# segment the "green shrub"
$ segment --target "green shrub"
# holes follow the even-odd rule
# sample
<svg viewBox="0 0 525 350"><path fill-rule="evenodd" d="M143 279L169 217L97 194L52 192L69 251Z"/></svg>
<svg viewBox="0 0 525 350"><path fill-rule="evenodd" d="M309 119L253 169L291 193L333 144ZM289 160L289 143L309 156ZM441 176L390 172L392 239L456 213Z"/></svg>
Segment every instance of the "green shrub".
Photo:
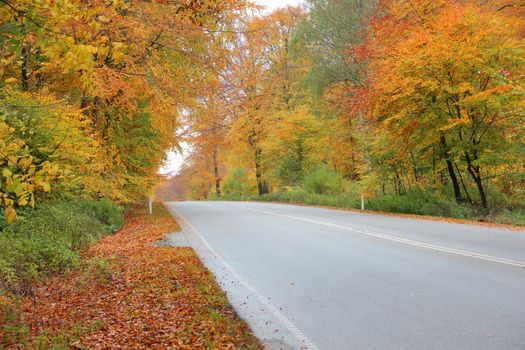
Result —
<svg viewBox="0 0 525 350"><path fill-rule="evenodd" d="M30 292L34 283L44 276L63 272L78 265L80 261L78 250L98 239L105 234L114 232L122 223L123 209L107 201L84 201L79 203L65 202L48 203L33 211L27 213L26 217L4 227L0 233L0 288L22 294Z"/></svg>
<svg viewBox="0 0 525 350"><path fill-rule="evenodd" d="M247 175L243 170L239 169L235 169L228 174L225 180L224 185L222 189L225 199L239 200L249 195L255 191L255 187L250 181Z"/></svg>
<svg viewBox="0 0 525 350"><path fill-rule="evenodd" d="M428 192L418 191L411 191L403 195L388 195L367 199L364 207L369 210L400 213L461 218L471 218L475 217L473 209L469 207L460 205L453 201ZM273 201L314 205L331 206L345 208L360 208L360 196L355 193L322 194L312 193L301 188L289 188L279 192L273 193L259 197L253 198L264 201Z"/></svg>
<svg viewBox="0 0 525 350"><path fill-rule="evenodd" d="M503 208L496 213L492 213L493 219L492 221L503 224L510 224L514 225L525 226L525 209L518 208L506 209L508 208Z"/></svg>
<svg viewBox="0 0 525 350"><path fill-rule="evenodd" d="M91 211L94 217L100 222L106 226L106 230L111 232L115 232L121 228L123 224L124 215L123 217L124 208L116 205L108 199L104 199L97 201L83 201L79 203L81 208Z"/></svg>
<svg viewBox="0 0 525 350"><path fill-rule="evenodd" d="M372 210L387 212L401 213L434 216L440 216L458 218L468 218L473 216L473 212L471 208L457 204L454 200L439 197L435 194L418 190L414 190L402 195L387 195L370 199L366 201L366 208Z"/></svg>
<svg viewBox="0 0 525 350"><path fill-rule="evenodd" d="M331 194L322 194L312 193L300 187L294 187L290 188L286 188L279 192L271 193L263 196L250 198L248 199L253 199L265 201L271 201L291 203L301 204L318 205L339 207L346 208L358 208L359 202L359 198L352 194L347 193Z"/></svg>
<svg viewBox="0 0 525 350"><path fill-rule="evenodd" d="M332 170L325 166L321 166L311 172L305 176L304 181L304 186L306 190L312 193L321 194L333 194L342 191L343 178Z"/></svg>

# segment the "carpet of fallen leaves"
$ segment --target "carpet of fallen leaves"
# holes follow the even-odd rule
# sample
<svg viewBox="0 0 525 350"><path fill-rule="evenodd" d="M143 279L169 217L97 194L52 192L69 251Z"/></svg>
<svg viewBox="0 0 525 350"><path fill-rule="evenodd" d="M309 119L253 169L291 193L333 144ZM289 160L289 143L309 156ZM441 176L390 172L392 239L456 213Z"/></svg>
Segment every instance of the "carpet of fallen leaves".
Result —
<svg viewBox="0 0 525 350"><path fill-rule="evenodd" d="M25 345L12 345L12 348L65 349L260 349L261 345L244 322L237 317L211 275L203 266L192 249L181 247L156 247L153 242L162 240L166 234L179 230L175 223L163 206L157 206L155 215L150 216L140 209L131 210L127 215L125 226L118 233L104 238L86 250L83 256L83 267L65 276L50 279L36 288L34 297L22 299L21 314L29 330L28 341Z"/></svg>

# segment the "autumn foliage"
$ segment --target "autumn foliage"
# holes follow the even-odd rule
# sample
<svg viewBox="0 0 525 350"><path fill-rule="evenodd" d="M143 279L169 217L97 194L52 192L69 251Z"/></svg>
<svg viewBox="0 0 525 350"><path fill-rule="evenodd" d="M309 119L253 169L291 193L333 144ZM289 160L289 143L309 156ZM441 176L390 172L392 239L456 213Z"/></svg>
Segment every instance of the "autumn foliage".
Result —
<svg viewBox="0 0 525 350"><path fill-rule="evenodd" d="M166 149L178 146L175 134L180 122L179 111L198 97L196 81L207 68L206 56L208 52L207 42L214 32L227 24L229 16L243 7L240 1L186 1L180 2L158 1L50 1L2 0L0 4L0 127L2 138L0 142L0 206L7 221L13 221L18 210L54 196L72 195L87 198L107 198L121 202L132 201L146 196L155 182L155 175Z"/></svg>
<svg viewBox="0 0 525 350"><path fill-rule="evenodd" d="M437 206L440 201L464 207L463 217L483 216L502 209L523 213L524 194L524 57L523 44L524 36L523 3L519 1L482 1L470 0L444 1L410 0L357 1L308 0L303 8L286 8L255 16L249 16L239 24L237 38L231 45L234 49L224 71L224 79L215 91L225 91L213 97L223 103L215 102L196 113L189 109L188 141L192 148L188 161L175 181L187 188L186 196L191 198L240 197L228 184L242 172L246 184L243 196L302 191L308 178L327 169L344 178L338 191L356 199L363 194L372 201L390 196L432 198L425 206ZM213 137L208 137L208 130L215 130ZM212 109L213 121L208 120Z"/></svg>

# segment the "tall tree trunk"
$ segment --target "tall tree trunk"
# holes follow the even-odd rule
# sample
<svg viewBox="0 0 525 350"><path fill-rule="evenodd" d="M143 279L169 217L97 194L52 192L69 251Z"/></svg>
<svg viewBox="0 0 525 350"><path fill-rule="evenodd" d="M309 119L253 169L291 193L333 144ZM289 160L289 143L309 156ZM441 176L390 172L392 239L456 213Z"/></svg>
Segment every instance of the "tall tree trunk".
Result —
<svg viewBox="0 0 525 350"><path fill-rule="evenodd" d="M441 144L443 148L443 156L445 160L447 165L447 169L453 185L454 192L455 198L458 203L462 203L462 199L461 192L459 182L454 169L453 163L450 157L450 155L448 151L448 146L444 135L441 135L440 140Z"/></svg>
<svg viewBox="0 0 525 350"><path fill-rule="evenodd" d="M213 162L215 181L215 188L217 197L219 198L221 197L220 180L219 172L218 159L218 152L217 147L215 147L213 153L212 158L213 156Z"/></svg>
<svg viewBox="0 0 525 350"><path fill-rule="evenodd" d="M256 146L255 149L255 167L258 192L259 195L263 195L269 193L269 190L267 182L262 178L261 160L262 154L262 150Z"/></svg>

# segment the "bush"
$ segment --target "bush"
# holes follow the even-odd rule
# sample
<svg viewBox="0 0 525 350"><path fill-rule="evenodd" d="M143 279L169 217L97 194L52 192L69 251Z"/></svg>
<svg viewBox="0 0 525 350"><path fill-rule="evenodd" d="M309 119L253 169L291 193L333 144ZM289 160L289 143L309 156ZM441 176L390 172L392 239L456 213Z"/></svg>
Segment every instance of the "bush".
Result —
<svg viewBox="0 0 525 350"><path fill-rule="evenodd" d="M504 208L498 212L493 214L493 221L498 223L505 224L509 224L521 226L525 226L525 210L520 208L514 208L510 209Z"/></svg>
<svg viewBox="0 0 525 350"><path fill-rule="evenodd" d="M331 206L346 208L358 208L359 204L359 198L352 194L347 193L333 194L329 195L323 194L312 193L300 187L284 188L283 191L269 194L259 197L248 198L265 201L273 201L290 203L316 205Z"/></svg>
<svg viewBox="0 0 525 350"><path fill-rule="evenodd" d="M79 203L81 208L85 210L90 211L93 216L99 221L106 226L106 231L112 232L116 232L123 224L123 213L124 209L121 207L116 205L108 199L104 199L97 201L83 201Z"/></svg>
<svg viewBox="0 0 525 350"><path fill-rule="evenodd" d="M228 174L225 180L224 185L222 189L224 197L228 199L241 199L248 195L248 196L256 190L254 186L250 181L247 175L243 170L239 169L235 169Z"/></svg>
<svg viewBox="0 0 525 350"><path fill-rule="evenodd" d="M33 211L27 213L26 217L3 227L0 233L0 288L13 292L22 294L30 292L34 283L44 276L63 272L78 265L80 260L78 250L86 245L91 243L105 234L113 232L122 224L123 209L108 201L84 201L79 203L65 202L59 202L46 204Z"/></svg>
<svg viewBox="0 0 525 350"><path fill-rule="evenodd" d="M304 185L306 190L312 193L321 194L333 194L342 191L343 180L341 176L325 166L323 166L314 170L304 177Z"/></svg>
<svg viewBox="0 0 525 350"><path fill-rule="evenodd" d="M387 195L366 200L365 208L369 210L400 213L461 218L472 218L475 216L472 208L459 205L455 201L440 197L432 193L414 190L403 195ZM360 196L355 193L323 194L312 193L300 188L288 188L283 191L254 198L259 200L270 201L339 207L344 208L360 208Z"/></svg>
<svg viewBox="0 0 525 350"><path fill-rule="evenodd" d="M402 195L387 195L367 200L366 205L367 209L379 211L422 215L450 217L457 218L466 218L473 217L473 212L471 208L459 205L455 201L440 197L432 193L418 190L414 190Z"/></svg>

